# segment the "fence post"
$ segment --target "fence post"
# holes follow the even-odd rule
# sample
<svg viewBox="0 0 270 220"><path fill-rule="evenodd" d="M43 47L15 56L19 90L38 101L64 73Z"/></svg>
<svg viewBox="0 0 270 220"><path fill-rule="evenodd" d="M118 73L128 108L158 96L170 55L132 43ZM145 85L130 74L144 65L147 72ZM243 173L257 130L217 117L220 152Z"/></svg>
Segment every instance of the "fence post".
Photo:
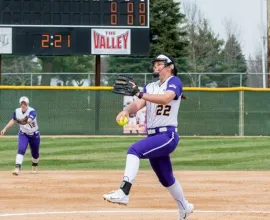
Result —
<svg viewBox="0 0 270 220"><path fill-rule="evenodd" d="M242 84L242 72L240 75L240 87L244 86Z"/></svg>
<svg viewBox="0 0 270 220"><path fill-rule="evenodd" d="M90 107L90 90L88 90L87 93L87 102L88 100L87 110L91 110ZM86 74L88 75L88 86L92 86L91 85L90 79L91 81L90 73Z"/></svg>
<svg viewBox="0 0 270 220"><path fill-rule="evenodd" d="M145 75L144 80L145 81L144 86L146 85L147 75L147 73L143 74Z"/></svg>
<svg viewBox="0 0 270 220"><path fill-rule="evenodd" d="M239 136L244 136L244 91L239 91Z"/></svg>

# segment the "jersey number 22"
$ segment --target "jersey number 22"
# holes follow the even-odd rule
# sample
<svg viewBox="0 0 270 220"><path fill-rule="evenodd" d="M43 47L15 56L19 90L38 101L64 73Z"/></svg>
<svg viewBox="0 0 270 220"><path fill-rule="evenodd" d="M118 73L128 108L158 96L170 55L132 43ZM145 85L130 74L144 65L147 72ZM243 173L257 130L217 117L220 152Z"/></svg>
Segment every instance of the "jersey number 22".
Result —
<svg viewBox="0 0 270 220"><path fill-rule="evenodd" d="M170 116L168 115L170 115L171 106L169 105L157 105L156 115Z"/></svg>

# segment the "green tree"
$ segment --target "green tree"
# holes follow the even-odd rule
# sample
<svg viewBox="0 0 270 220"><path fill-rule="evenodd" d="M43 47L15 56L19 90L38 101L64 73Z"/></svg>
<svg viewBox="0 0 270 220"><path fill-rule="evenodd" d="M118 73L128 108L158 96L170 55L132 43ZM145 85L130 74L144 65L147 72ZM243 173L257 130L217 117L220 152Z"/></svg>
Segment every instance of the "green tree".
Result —
<svg viewBox="0 0 270 220"><path fill-rule="evenodd" d="M232 73L245 73L247 70L247 64L241 48L240 44L237 40L234 34L232 34L228 39L226 42L225 46L221 54L222 60L221 72ZM220 80L220 86L229 86L227 87L236 86L240 86L240 79L241 79L239 74L235 74L231 75L225 74L227 75L224 75L222 80ZM241 84L245 86L246 78L242 77L242 81Z"/></svg>
<svg viewBox="0 0 270 220"><path fill-rule="evenodd" d="M218 38L220 37L214 33L209 25L209 22L204 18L198 27L197 32L195 32L195 37L193 43L193 47L191 51L189 62L192 72L199 73L212 73L221 71L221 52L224 41ZM210 84L215 80L215 75L209 74L210 75L202 74L200 80L201 85L205 85ZM194 87L197 80L194 80L200 75L193 75L192 74L193 78Z"/></svg>
<svg viewBox="0 0 270 220"><path fill-rule="evenodd" d="M247 66L246 61L241 48L240 43L239 43L234 35L232 35L226 42L224 50L222 51L223 65L223 72L227 72L240 73L246 72L247 68Z"/></svg>
<svg viewBox="0 0 270 220"><path fill-rule="evenodd" d="M13 75L3 75L2 82L0 82L4 85L37 85L38 83L38 79L37 75L35 75L27 74L28 73L35 73L40 72L40 65L37 61L36 57L32 56L4 56L3 54L2 59L2 67L1 71L4 73L10 73Z"/></svg>
<svg viewBox="0 0 270 220"><path fill-rule="evenodd" d="M152 71L150 68L151 68L151 58L128 57L112 56L111 56L107 59L108 63L108 72L111 73L148 73ZM132 76L136 83L141 86L144 86L145 82L145 80L144 75L139 74L135 74ZM108 81L108 85L112 85L114 80L114 76L112 75L108 75L107 74L106 79Z"/></svg>
<svg viewBox="0 0 270 220"><path fill-rule="evenodd" d="M176 2L172 0L151 0L150 3L150 37L151 35L150 44L150 56L152 57L162 53L169 54L174 57L179 59L187 56L188 37L187 26L185 16L184 14L180 12L180 2ZM186 71L186 65L181 65L180 68L181 71ZM182 62L186 61L184 58Z"/></svg>
<svg viewBox="0 0 270 220"><path fill-rule="evenodd" d="M77 84L77 85L82 86L84 82L87 78L87 74L64 74L67 73L85 73L93 71L93 58L94 56L83 55L81 56L42 56L38 58L42 60L42 72L47 73L54 73L56 74L42 75L42 79L41 84L44 85L50 85L51 80L52 76L58 80L63 81L63 85L72 85L72 81L74 80Z"/></svg>
<svg viewBox="0 0 270 220"><path fill-rule="evenodd" d="M199 80L202 84L211 83L213 75L207 75L203 74L199 75L200 73L213 72L220 72L220 55L221 51L224 41L218 38L220 37L214 33L209 24L208 20L204 18L196 3L192 3L184 5L184 10L187 17L188 25L189 44L188 49L188 56L189 72L190 72L188 85L192 86L196 86L199 84ZM191 74L193 73L199 73L197 74Z"/></svg>
<svg viewBox="0 0 270 220"><path fill-rule="evenodd" d="M152 68L151 63L152 58L160 54L167 54L177 58L177 65L179 72L183 72L187 71L186 59L182 59L187 56L187 47L188 43L186 25L185 20L185 16L180 11L180 3L172 0L151 0L150 3L150 49L150 57L131 57L111 56L108 60L108 72L117 73L143 73L152 72ZM139 80L138 84L142 84L142 80L143 82L145 77L139 76L134 80Z"/></svg>
<svg viewBox="0 0 270 220"><path fill-rule="evenodd" d="M188 30L190 43L188 48L189 58L189 72L194 73L189 75L190 85L193 86L197 86L198 84L210 86L231 86L237 83L239 86L239 75L217 74L201 74L199 73L232 72L238 71L245 72L246 70L246 66L244 58L242 54L240 45L233 34L237 32L237 28L232 21L227 20L225 23L226 32L228 36L228 40L226 43L213 32L207 20L206 20L195 2L191 3L186 2L184 5L184 11L186 15L188 23Z"/></svg>
<svg viewBox="0 0 270 220"><path fill-rule="evenodd" d="M64 86L65 85L72 85L72 81L74 80L77 84L78 86L82 86L84 82L87 78L87 74L64 74L65 72L70 73L86 73L92 71L93 71L93 56L89 56L83 55L85 56L75 56L65 57L59 56L54 58L52 65L52 72L54 72L61 73L56 75L57 79L63 81Z"/></svg>

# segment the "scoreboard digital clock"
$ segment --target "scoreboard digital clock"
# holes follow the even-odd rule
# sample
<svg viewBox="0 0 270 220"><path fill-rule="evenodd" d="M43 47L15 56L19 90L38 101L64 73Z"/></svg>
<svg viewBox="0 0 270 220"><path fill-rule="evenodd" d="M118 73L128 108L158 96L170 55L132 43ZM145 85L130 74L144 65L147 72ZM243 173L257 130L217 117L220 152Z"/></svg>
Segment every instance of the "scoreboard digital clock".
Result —
<svg viewBox="0 0 270 220"><path fill-rule="evenodd" d="M12 54L25 55L29 54L44 55L61 55L84 54L114 54L118 55L122 54L131 55L149 55L149 0L45 0L0 0L0 54Z"/></svg>

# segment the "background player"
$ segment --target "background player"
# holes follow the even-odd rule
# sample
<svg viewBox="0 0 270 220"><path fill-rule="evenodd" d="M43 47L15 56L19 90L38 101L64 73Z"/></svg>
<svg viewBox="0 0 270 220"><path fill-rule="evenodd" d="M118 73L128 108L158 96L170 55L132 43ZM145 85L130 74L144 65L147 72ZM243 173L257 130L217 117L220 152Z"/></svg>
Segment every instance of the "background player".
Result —
<svg viewBox="0 0 270 220"><path fill-rule="evenodd" d="M31 108L29 105L29 100L26 96L22 96L19 101L21 107L16 109L13 115L13 117L4 128L1 132L1 135L4 135L9 128L13 126L16 121L19 123L20 130L18 136L18 148L15 165L15 169L12 173L15 175L19 175L23 161L24 156L29 143L30 147L32 156L32 173L37 173L37 168L39 159L39 155L40 135L38 129L37 118L35 109Z"/></svg>
<svg viewBox="0 0 270 220"><path fill-rule="evenodd" d="M128 124L124 126L125 133L129 132L130 133L139 133L137 126L136 116L136 112L135 114L131 114L129 115L129 119ZM124 108L126 107L132 102L136 100L135 97L128 96L124 96Z"/></svg>
<svg viewBox="0 0 270 220"><path fill-rule="evenodd" d="M125 117L135 113L146 106L147 128L148 137L137 142L130 146L127 153L126 166L122 183L119 189L108 194L103 195L104 199L112 203L127 204L129 200L129 194L132 184L136 177L139 169L140 159L149 159L151 165L162 185L167 188L170 193L177 203L179 210L179 219L184 220L193 212L194 206L185 199L181 185L175 178L173 174L171 161L170 160L170 155L175 149L179 141L179 137L177 132L178 118L178 111L180 106L181 96L183 99L182 88L182 83L178 77L176 77L177 73L173 58L163 55L158 55L153 61L154 77L160 77L158 81L146 85L143 92L139 92L135 95L139 97L139 99L133 102L124 110L117 115L116 120L119 121L121 117Z"/></svg>

